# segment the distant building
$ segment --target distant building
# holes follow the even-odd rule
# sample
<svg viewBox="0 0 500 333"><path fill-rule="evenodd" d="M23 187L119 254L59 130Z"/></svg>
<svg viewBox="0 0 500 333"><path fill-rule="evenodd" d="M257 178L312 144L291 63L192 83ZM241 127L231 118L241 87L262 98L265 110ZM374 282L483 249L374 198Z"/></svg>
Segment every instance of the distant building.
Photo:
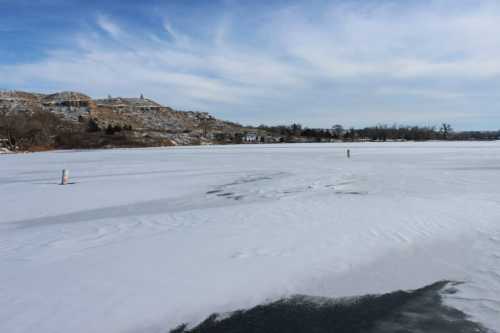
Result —
<svg viewBox="0 0 500 333"><path fill-rule="evenodd" d="M244 143L255 143L259 142L259 138L260 139L257 133L255 132L248 132L244 134L243 138L242 138Z"/></svg>

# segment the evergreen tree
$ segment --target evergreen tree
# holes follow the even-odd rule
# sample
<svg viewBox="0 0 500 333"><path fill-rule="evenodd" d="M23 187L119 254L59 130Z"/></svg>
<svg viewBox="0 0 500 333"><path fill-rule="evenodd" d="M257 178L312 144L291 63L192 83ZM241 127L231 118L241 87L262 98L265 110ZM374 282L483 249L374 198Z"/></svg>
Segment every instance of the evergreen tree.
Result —
<svg viewBox="0 0 500 333"><path fill-rule="evenodd" d="M99 132L101 130L99 126L95 120L94 119L90 119L87 124L87 132Z"/></svg>
<svg viewBox="0 0 500 333"><path fill-rule="evenodd" d="M114 127L110 124L109 124L106 129L105 133L108 135L113 135L114 133Z"/></svg>

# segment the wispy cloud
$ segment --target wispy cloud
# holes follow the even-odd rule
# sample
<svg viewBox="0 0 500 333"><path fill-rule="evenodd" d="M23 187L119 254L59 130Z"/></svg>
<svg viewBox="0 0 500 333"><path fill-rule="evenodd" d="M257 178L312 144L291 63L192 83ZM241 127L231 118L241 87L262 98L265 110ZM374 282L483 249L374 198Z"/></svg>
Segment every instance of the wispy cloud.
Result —
<svg viewBox="0 0 500 333"><path fill-rule="evenodd" d="M287 51L330 77L385 75L398 78L427 77L459 77L480 78L499 75L500 61L491 55L500 53L500 41L493 36L500 32L500 7L491 2L472 8L460 6L460 2L455 2L462 10L450 10L451 2L425 2L426 6L413 6L410 10L404 3L375 6L332 6L313 20L302 14L301 9L285 12L276 22L273 27L282 34L278 39Z"/></svg>
<svg viewBox="0 0 500 333"><path fill-rule="evenodd" d="M100 28L114 38L119 38L120 36L123 32L121 28L114 22L107 17L101 14L102 15L99 15L96 22L99 28Z"/></svg>
<svg viewBox="0 0 500 333"><path fill-rule="evenodd" d="M462 127L486 125L485 114L491 116L500 86L500 39L500 7L495 1L457 2L446 1L400 2L336 2L330 4L281 6L245 22L229 7L220 15L220 19L202 27L203 33L165 17L154 27L138 30L116 22L111 14L97 16L94 29L75 35L76 45L59 50L50 50L46 59L35 63L0 66L0 75L8 78L11 87L32 88L35 81L39 87L81 90L93 95L136 95L142 93L180 109L203 109L231 119L254 123L299 121L314 126L343 122L347 125L360 125L375 122L435 121L464 118Z"/></svg>

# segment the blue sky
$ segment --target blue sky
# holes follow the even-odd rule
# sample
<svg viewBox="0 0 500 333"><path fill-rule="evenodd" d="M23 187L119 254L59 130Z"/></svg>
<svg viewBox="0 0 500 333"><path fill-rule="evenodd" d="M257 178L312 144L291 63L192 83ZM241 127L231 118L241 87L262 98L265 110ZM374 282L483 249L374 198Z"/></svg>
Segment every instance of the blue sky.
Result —
<svg viewBox="0 0 500 333"><path fill-rule="evenodd" d="M206 111L222 118L248 124L275 124L297 122L313 127L327 127L339 123L349 126L362 126L383 123L430 125L448 122L458 129L500 129L500 3L492 0L437 0L407 1L386 0L240 1L234 0L186 1L0 0L0 88L45 92L76 89L93 97L144 95L177 109Z"/></svg>

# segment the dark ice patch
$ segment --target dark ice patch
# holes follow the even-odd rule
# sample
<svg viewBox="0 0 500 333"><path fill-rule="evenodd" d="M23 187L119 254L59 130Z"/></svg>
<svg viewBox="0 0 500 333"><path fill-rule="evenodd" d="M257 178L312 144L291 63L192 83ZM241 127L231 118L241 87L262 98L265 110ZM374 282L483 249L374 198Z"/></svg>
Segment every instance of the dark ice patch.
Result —
<svg viewBox="0 0 500 333"><path fill-rule="evenodd" d="M222 190L218 189L219 190L215 190L207 191L206 194L214 194L222 192Z"/></svg>
<svg viewBox="0 0 500 333"><path fill-rule="evenodd" d="M234 194L235 193L230 192L227 192L223 193L217 194L217 196L224 197L230 196Z"/></svg>
<svg viewBox="0 0 500 333"><path fill-rule="evenodd" d="M366 195L367 193L368 192L358 191L337 191L334 193L344 195Z"/></svg>
<svg viewBox="0 0 500 333"><path fill-rule="evenodd" d="M352 298L335 299L318 297L302 296L296 296L257 306L248 310L239 310L222 317L217 314L213 314L200 324L192 329L187 329L187 325L182 325L169 332L173 333L306 333L354 333L358 332L377 333L401 333L405 332L446 333L466 332L487 333L486 329L480 325L469 320L464 313L442 304L441 290L452 292L453 288L445 288L451 284L446 281L441 281L414 291L398 291L381 295L370 295Z"/></svg>

